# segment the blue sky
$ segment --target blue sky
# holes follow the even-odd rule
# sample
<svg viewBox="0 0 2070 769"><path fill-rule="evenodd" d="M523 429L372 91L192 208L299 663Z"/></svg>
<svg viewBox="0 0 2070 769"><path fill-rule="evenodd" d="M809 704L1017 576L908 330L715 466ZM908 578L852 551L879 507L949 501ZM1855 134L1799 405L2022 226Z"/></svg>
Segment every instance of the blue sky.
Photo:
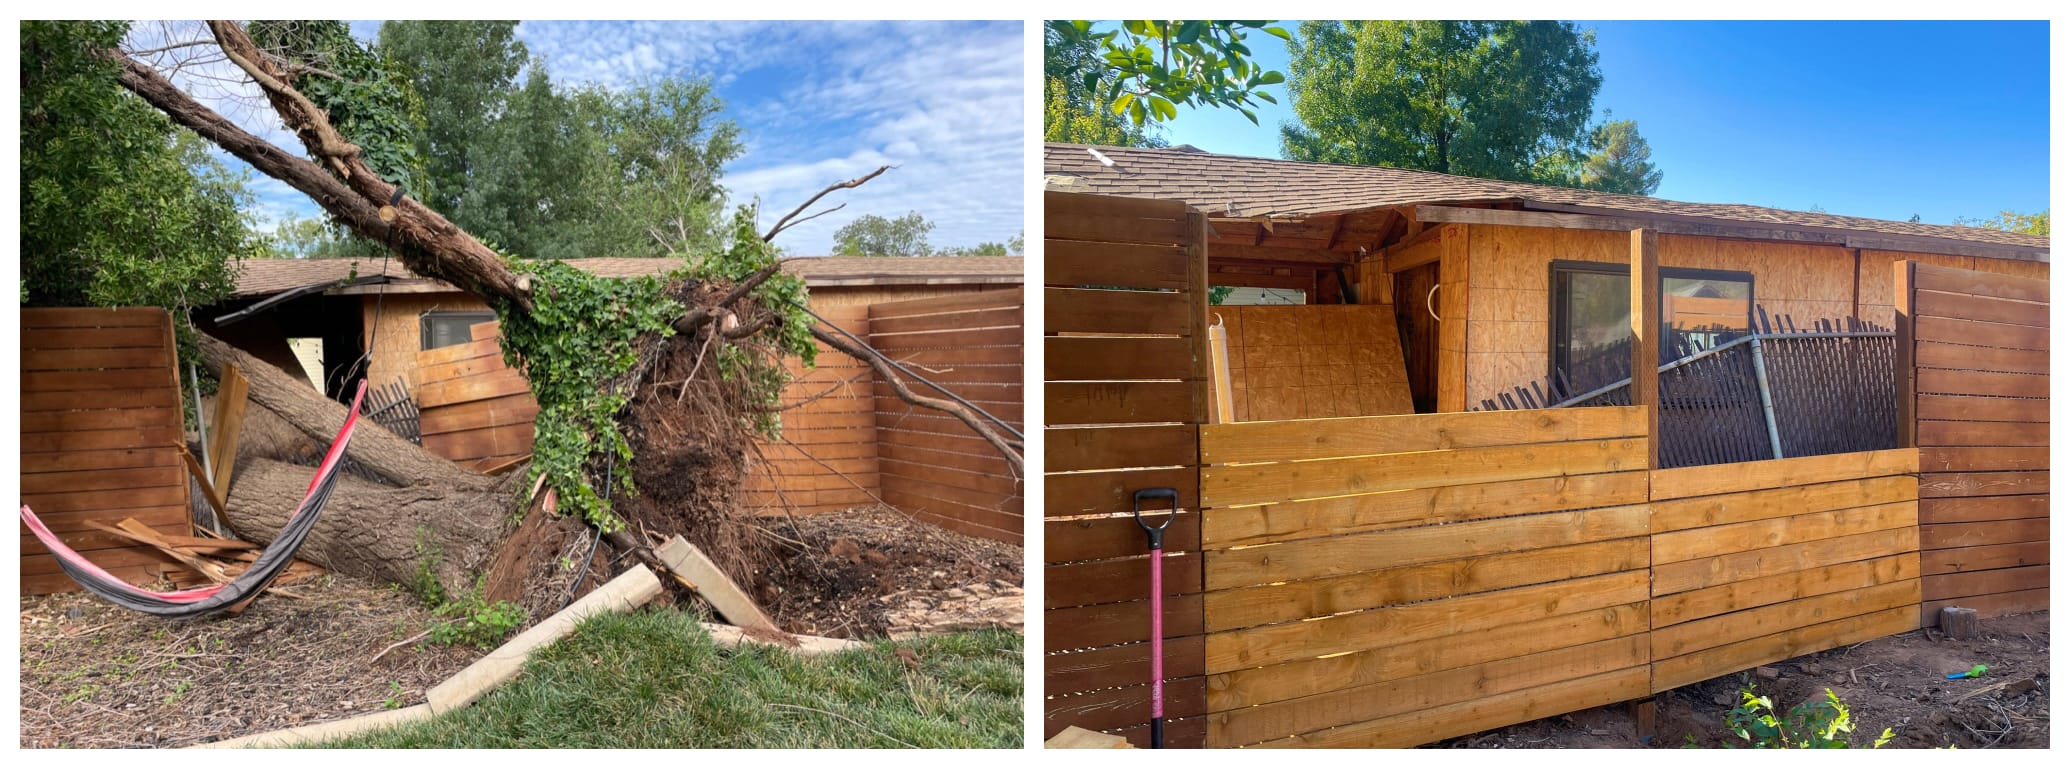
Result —
<svg viewBox="0 0 2070 769"><path fill-rule="evenodd" d="M1902 220L1917 214L1927 223L1948 223L1957 217L1987 217L2005 208L2031 213L2048 207L2049 28L2045 22L1581 22L1595 32L1604 82L1595 107L1636 121L1665 177L1657 196L1683 201L1744 203L1801 210L1816 206L1833 213ZM1283 90L1273 92L1281 106L1264 105L1258 127L1233 111L1183 110L1164 134L1168 140L1222 153L1279 157L1278 124L1293 119ZM1266 67L1286 71L1287 49L1275 39L1254 34L1250 41Z"/></svg>
<svg viewBox="0 0 2070 769"><path fill-rule="evenodd" d="M820 204L847 203L843 210L787 230L777 241L795 255L829 253L834 229L865 213L893 217L917 210L936 226L929 239L937 247L1004 241L1023 230L1024 158L1023 23L985 23L929 22L525 22L516 33L534 55L543 56L557 86L585 82L617 87L665 76L710 77L726 105L725 116L741 126L747 152L727 168L723 183L738 202L760 196L765 226L831 183L852 179L886 163L897 167L860 188L832 194ZM255 174L256 212L263 221L318 214L315 205L287 186ZM300 149L269 114L208 93L196 95L223 104L226 116L284 146ZM361 20L352 27L361 38L373 39L380 23Z"/></svg>

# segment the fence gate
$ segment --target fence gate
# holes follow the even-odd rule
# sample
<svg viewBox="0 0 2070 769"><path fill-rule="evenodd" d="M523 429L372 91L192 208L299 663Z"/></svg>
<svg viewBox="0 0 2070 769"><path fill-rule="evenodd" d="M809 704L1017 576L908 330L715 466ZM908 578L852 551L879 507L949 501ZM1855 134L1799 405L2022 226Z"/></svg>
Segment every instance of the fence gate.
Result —
<svg viewBox="0 0 2070 769"><path fill-rule="evenodd" d="M1900 426L1909 429L1906 445L1918 446L1923 587L1922 620L1930 625L1941 607L1960 604L1986 616L2041 610L2048 607L2048 290L2047 281L1908 262L1895 264L1899 330Z"/></svg>
<svg viewBox="0 0 2070 769"><path fill-rule="evenodd" d="M1207 417L1205 217L1178 203L1051 192L1045 195L1044 317L1046 426L1045 560L1045 738L1069 726L1119 733L1138 746L1148 745L1150 686L1147 538L1129 515L1134 491L1157 487L1176 488L1181 512L1165 535L1165 679L1166 745L1197 748L1204 745L1207 680L1203 674L1198 427Z"/></svg>

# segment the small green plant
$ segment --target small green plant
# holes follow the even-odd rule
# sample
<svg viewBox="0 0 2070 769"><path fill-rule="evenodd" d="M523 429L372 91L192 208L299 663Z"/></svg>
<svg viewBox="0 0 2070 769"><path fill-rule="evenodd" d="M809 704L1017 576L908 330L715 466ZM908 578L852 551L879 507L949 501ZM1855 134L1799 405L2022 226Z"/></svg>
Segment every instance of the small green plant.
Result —
<svg viewBox="0 0 2070 769"><path fill-rule="evenodd" d="M437 609L438 615L451 618L432 629L428 638L433 642L447 645L466 644L490 649L529 619L527 613L521 606L509 601L487 602L477 590L460 601L451 602Z"/></svg>
<svg viewBox="0 0 2070 769"><path fill-rule="evenodd" d="M1723 743L1728 748L1803 748L1842 749L1859 747L1851 741L1856 725L1847 706L1828 687L1825 701L1806 702L1793 708L1783 717L1778 717L1772 698L1757 695L1750 686L1741 690L1742 704L1726 714L1726 723L1731 732L1745 744ZM1893 730L1886 728L1865 747L1880 748L1894 737ZM1691 737L1689 747L1695 747Z"/></svg>
<svg viewBox="0 0 2070 769"><path fill-rule="evenodd" d="M387 710L402 709L406 692L398 681L390 681L389 696L383 701L383 708Z"/></svg>
<svg viewBox="0 0 2070 769"><path fill-rule="evenodd" d="M192 684L191 680L181 680L173 686L171 694L163 699L163 704L170 705L175 703L183 699L186 692L190 689Z"/></svg>
<svg viewBox="0 0 2070 769"><path fill-rule="evenodd" d="M436 572L443 556L442 549L436 540L433 531L428 527L419 527L415 549L417 556L416 569L409 584L404 587L428 606L435 608L445 605L448 601L444 587Z"/></svg>

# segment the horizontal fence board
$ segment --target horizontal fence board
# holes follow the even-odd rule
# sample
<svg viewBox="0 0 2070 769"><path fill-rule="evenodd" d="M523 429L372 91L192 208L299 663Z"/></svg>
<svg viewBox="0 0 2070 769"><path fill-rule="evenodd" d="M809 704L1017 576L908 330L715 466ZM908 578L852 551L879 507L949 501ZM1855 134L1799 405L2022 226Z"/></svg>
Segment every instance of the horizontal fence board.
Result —
<svg viewBox="0 0 2070 769"><path fill-rule="evenodd" d="M1138 288L1179 290L1186 287L1187 256L1183 248L1170 245L1147 245L1060 240L1047 240L1042 258L1043 282L1047 285L1076 286L1122 286Z"/></svg>
<svg viewBox="0 0 2070 769"><path fill-rule="evenodd" d="M1196 468L1147 469L1076 473L1054 473L1046 475L1043 501L1045 517L1096 515L1132 511L1134 491L1147 488L1173 488L1179 493L1179 506L1183 509L1197 509L1199 505Z"/></svg>
<svg viewBox="0 0 2070 769"><path fill-rule="evenodd" d="M1922 549L1929 550L2040 541L2049 540L2049 521L2046 517L2000 521L1922 525L1920 539Z"/></svg>
<svg viewBox="0 0 2070 769"><path fill-rule="evenodd" d="M1151 613L1148 600L1044 610L1045 652L1053 652L1091 648L1143 641L1148 639ZM1200 597L1196 594L1167 599L1164 603L1164 627L1167 638L1201 634L1202 630Z"/></svg>
<svg viewBox="0 0 2070 769"><path fill-rule="evenodd" d="M1063 333L1120 334L1183 334L1189 330L1189 294L1172 291L1136 291L1053 287L1044 289L1045 306L1043 331L1048 335Z"/></svg>
<svg viewBox="0 0 2070 769"><path fill-rule="evenodd" d="M2030 565L1965 571L1961 573L1940 575L1927 583L1921 597L1924 601L1931 601L2047 588L2049 584L2049 566L2045 564Z"/></svg>
<svg viewBox="0 0 2070 769"><path fill-rule="evenodd" d="M30 351L107 348L147 348L162 351L165 339L162 324L152 323L125 327L64 327L39 329L21 336L21 349L26 353Z"/></svg>
<svg viewBox="0 0 2070 769"><path fill-rule="evenodd" d="M2047 374L2033 374L1922 368L1917 372L1916 387L1919 393L2024 398L2045 398L2049 396Z"/></svg>
<svg viewBox="0 0 2070 769"><path fill-rule="evenodd" d="M1491 447L1372 457L1356 457L1305 462L1206 467L1202 469L1203 494L1219 507L1431 486L1454 485L1609 472L1643 467L1646 460L1644 440L1635 439L1607 440Z"/></svg>
<svg viewBox="0 0 2070 769"><path fill-rule="evenodd" d="M1104 647L1093 650L1046 655L1043 659L1043 692L1049 696L1146 683L1150 676L1150 646L1146 641ZM1205 637L1194 635L1166 640L1164 647L1165 661L1164 670L1167 680L1200 676L1204 674L1202 654Z"/></svg>
<svg viewBox="0 0 2070 769"><path fill-rule="evenodd" d="M1986 618L2049 610L2049 589L2037 589L1989 595L1936 600L1923 602L1919 608L1918 622L1923 626L1933 626L1938 620L1938 615L1942 608L1949 606L1959 606L1977 610L1979 617ZM1931 576L1928 581L1941 578Z"/></svg>
<svg viewBox="0 0 2070 769"><path fill-rule="evenodd" d="M103 348L47 350L23 350L20 369L24 372L151 368L167 372L174 361L174 352L161 346L155 349L137 348Z"/></svg>
<svg viewBox="0 0 2070 769"><path fill-rule="evenodd" d="M1264 547L1211 551L1208 561L1208 587L1216 590L1254 585L1338 576L1376 569L1647 535L1646 506L1634 505L1383 531L1299 541Z"/></svg>
<svg viewBox="0 0 2070 769"><path fill-rule="evenodd" d="M1597 440L1639 436L1644 434L1644 408L1613 407L1332 418L1206 425L1201 428L1201 461L1212 464L1305 460L1455 449Z"/></svg>
<svg viewBox="0 0 2070 769"><path fill-rule="evenodd" d="M1045 384L1046 418L1052 426L1096 424L1186 422L1195 417L1194 383L1185 381L1164 382L1049 382Z"/></svg>
<svg viewBox="0 0 2070 769"><path fill-rule="evenodd" d="M1649 676L1644 666L1590 676L1376 720L1260 743L1260 747L1283 748L1300 747L1323 748L1403 748L1646 696Z"/></svg>
<svg viewBox="0 0 2070 769"><path fill-rule="evenodd" d="M2049 422L2048 400L1923 394L1918 397L1917 418L1922 421L1999 422L2039 423L2045 424Z"/></svg>
<svg viewBox="0 0 2070 769"><path fill-rule="evenodd" d="M1949 267L1924 263L1915 265L1913 285L1922 292L1928 291L1967 294L1975 294L2022 301L2048 302L2048 281L2030 278Z"/></svg>
<svg viewBox="0 0 2070 769"><path fill-rule="evenodd" d="M1926 550L1921 552L1922 572L1927 575L1957 574L1962 572L2048 564L2049 560L2049 542L2035 541L1945 549Z"/></svg>
<svg viewBox="0 0 2070 769"><path fill-rule="evenodd" d="M1980 471L2042 470L2048 467L2049 449L2045 447L2028 448L2008 447L1930 447L1920 448L1920 467L1922 473Z"/></svg>
<svg viewBox="0 0 2070 769"><path fill-rule="evenodd" d="M1904 449L1886 450L1748 462L1731 464L1731 472L1722 472L1719 465L1653 471L1652 494L1655 499L1681 498L1724 493L1769 489L1888 475L1910 474L1917 471L1917 452Z"/></svg>
<svg viewBox="0 0 2070 769"><path fill-rule="evenodd" d="M1915 352L1915 365L1924 368L1957 369L1981 371L1996 371L2038 374L2048 374L2048 350L2022 350L1979 346L1949 342L1918 342Z"/></svg>
<svg viewBox="0 0 2070 769"><path fill-rule="evenodd" d="M1865 560L1918 549L1921 535L1917 527L1901 527L1667 564L1655 564L1652 571L1654 596L1660 596L1853 561Z"/></svg>
<svg viewBox="0 0 2070 769"><path fill-rule="evenodd" d="M39 392L64 392L97 391L169 387L169 374L162 368L127 368L72 371L23 372L21 376L21 389L22 393Z"/></svg>
<svg viewBox="0 0 2070 769"><path fill-rule="evenodd" d="M1043 571L1045 609L1118 602L1140 598L1149 594L1150 558L1140 557L1047 566ZM1199 553L1167 554L1163 559L1163 590L1168 597L1201 592L1201 562Z"/></svg>
<svg viewBox="0 0 2070 769"><path fill-rule="evenodd" d="M1044 563L1053 564L1137 556L1147 552L1146 536L1132 516L1045 520L1043 526ZM1200 516L1194 511L1182 510L1165 530L1165 544L1168 550L1180 553L1198 549Z"/></svg>
<svg viewBox="0 0 2070 769"><path fill-rule="evenodd" d="M2025 518L2044 518L2049 515L2048 497L2044 495L1962 498L1945 498L1922 500L1920 506L1922 524L1963 523L1994 520L2009 520Z"/></svg>
<svg viewBox="0 0 2070 769"><path fill-rule="evenodd" d="M18 316L22 330L85 328L151 327L163 329L169 327L170 315L165 309L150 307L100 308L38 308L21 308Z"/></svg>
<svg viewBox="0 0 2070 769"><path fill-rule="evenodd" d="M1656 534L1694 528L1772 519L1845 508L1917 500L1917 480L1910 476L1882 476L1872 478L1833 481L1807 485L1679 499L1656 499L1652 505L1652 526Z"/></svg>
<svg viewBox="0 0 2070 769"><path fill-rule="evenodd" d="M1916 502L1898 502L1885 504L1825 511L1793 516L1656 534L1653 538L1653 562L1656 566L1801 542L1904 527L1916 527L1918 522Z"/></svg>
<svg viewBox="0 0 2070 769"><path fill-rule="evenodd" d="M1921 317L1916 319L1915 338L1923 342L1943 342L2022 350L2048 351L2049 329L2025 326L1936 317Z"/></svg>
<svg viewBox="0 0 2070 769"><path fill-rule="evenodd" d="M1107 469L1193 465L1198 461L1197 442L1199 431L1194 425L1167 424L1107 427L1057 428L1046 431L1045 470L1053 472Z"/></svg>
<svg viewBox="0 0 2070 769"><path fill-rule="evenodd" d="M1914 311L1916 315L1961 319L2047 328L2049 324L2049 304L2045 301L2026 301L1986 295L1919 290L1914 298Z"/></svg>
<svg viewBox="0 0 2070 769"><path fill-rule="evenodd" d="M1043 341L1045 350L1044 371L1046 381L1108 381L1169 379L1189 370L1192 359L1192 338L1185 336L1047 336Z"/></svg>
<svg viewBox="0 0 2070 769"><path fill-rule="evenodd" d="M1656 632L1676 624L1801 598L1872 587L1876 585L1918 578L1921 574L1921 559L1910 554L1897 554L1868 560L1843 563L1734 582L1670 595L1655 596L1651 604L1651 625Z"/></svg>
<svg viewBox="0 0 2070 769"><path fill-rule="evenodd" d="M2049 490L2049 476L2046 470L2028 471L1924 472L1920 476L1921 498L2046 494Z"/></svg>
<svg viewBox="0 0 2070 769"><path fill-rule="evenodd" d="M1659 692L1748 669L1759 665L1913 630L1919 627L1917 610L1910 604L1874 613L1838 619L1656 662L1653 666L1652 690Z"/></svg>
<svg viewBox="0 0 2070 769"><path fill-rule="evenodd" d="M1151 709L1151 691L1148 683L1140 685L1051 697L1045 700L1045 729L1058 730L1071 725L1098 731L1119 728L1148 720ZM1197 677L1166 679L1163 689L1163 704L1168 718L1180 715L1196 715L1205 711L1206 689L1204 679Z"/></svg>
<svg viewBox="0 0 2070 769"><path fill-rule="evenodd" d="M1654 629L1650 634L1654 659L1666 659L1841 618L1857 616L1894 608L1917 606L1921 598L1921 587L1917 578L1806 597Z"/></svg>
<svg viewBox="0 0 2070 769"><path fill-rule="evenodd" d="M1932 421L1921 421L1918 426L1917 441L1922 446L2030 446L2045 447L2049 445L2049 427L2048 423Z"/></svg>
<svg viewBox="0 0 2070 769"><path fill-rule="evenodd" d="M1584 508L1644 503L1647 495L1647 476L1643 470L1386 491L1377 493L1285 502L1218 510L1203 533L1205 543L1212 547L1233 547L1302 538Z"/></svg>

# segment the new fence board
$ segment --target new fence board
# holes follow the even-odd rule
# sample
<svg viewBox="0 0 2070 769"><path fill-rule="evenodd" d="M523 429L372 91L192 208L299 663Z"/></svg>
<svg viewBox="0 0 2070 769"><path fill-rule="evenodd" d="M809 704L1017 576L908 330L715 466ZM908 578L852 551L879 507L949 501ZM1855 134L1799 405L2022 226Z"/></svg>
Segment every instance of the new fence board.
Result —
<svg viewBox="0 0 2070 769"><path fill-rule="evenodd" d="M2046 279L2022 278L1912 262L1895 264L1900 342L1910 346L1909 371L1901 372L1900 405L1916 419L1911 432L1920 458L1920 512L1924 602L1919 608L1921 622L1932 623L1942 606L1973 606L1985 617L2047 608L2048 386L2048 288Z"/></svg>
<svg viewBox="0 0 2070 769"><path fill-rule="evenodd" d="M1207 680L1204 676L1197 425L1205 418L1205 217L1177 203L1052 192L1045 195L1044 315L1046 431L1044 522L1045 638L1045 739L1072 724L1124 736L1138 747L1148 747L1149 691L1149 614L1147 538L1128 514L1136 490L1160 487L1177 489L1181 511L1167 532L1165 637L1166 745L1197 748L1206 744Z"/></svg>
<svg viewBox="0 0 2070 769"><path fill-rule="evenodd" d="M1663 691L1764 663L1918 627L1915 608L1921 597L1916 452L1900 450L1807 457L1653 472L1652 607L1653 689Z"/></svg>
<svg viewBox="0 0 2070 769"><path fill-rule="evenodd" d="M20 467L21 497L66 544L117 577L138 584L154 583L181 566L152 548L104 535L88 522L111 524L130 517L162 530L185 531L189 498L188 475L180 458L184 428L170 314L158 308L35 308L21 310L21 369L23 373ZM30 595L77 590L78 585L59 573L55 557L22 526L21 594Z"/></svg>
<svg viewBox="0 0 2070 769"><path fill-rule="evenodd" d="M1206 425L1201 428L1202 455L1214 463L1202 470L1209 745L1408 746L1504 724L1544 709L1551 691L1578 695L1547 715L1644 696L1648 679L1649 518L1645 480L1645 420L1637 407L1560 411L1505 411ZM1433 711L1458 716L1430 721Z"/></svg>

